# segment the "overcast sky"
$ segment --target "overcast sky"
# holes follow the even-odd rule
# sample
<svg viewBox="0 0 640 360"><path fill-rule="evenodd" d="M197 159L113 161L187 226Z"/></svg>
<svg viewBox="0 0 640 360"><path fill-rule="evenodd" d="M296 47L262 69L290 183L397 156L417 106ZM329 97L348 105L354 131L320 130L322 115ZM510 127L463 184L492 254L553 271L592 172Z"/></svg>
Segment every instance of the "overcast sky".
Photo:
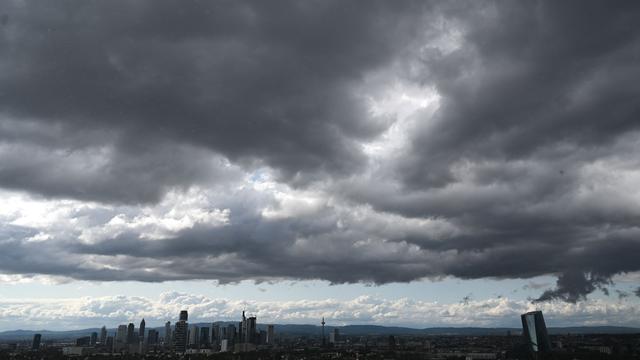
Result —
<svg viewBox="0 0 640 360"><path fill-rule="evenodd" d="M159 324L187 308L202 319L235 318L243 306L267 321L315 323L323 315L336 324L361 323L419 326L442 325L517 326L519 312L539 307L555 325L640 325L640 31L638 2L328 1L180 1L90 1L42 2L7 1L0 7L0 304L0 329L113 325L146 316Z"/></svg>

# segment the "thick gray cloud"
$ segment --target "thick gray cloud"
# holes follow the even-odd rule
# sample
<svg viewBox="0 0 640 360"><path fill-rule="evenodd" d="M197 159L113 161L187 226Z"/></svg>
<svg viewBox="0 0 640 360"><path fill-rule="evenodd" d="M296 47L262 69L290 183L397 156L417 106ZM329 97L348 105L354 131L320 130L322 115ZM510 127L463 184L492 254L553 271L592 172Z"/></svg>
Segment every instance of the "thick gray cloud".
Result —
<svg viewBox="0 0 640 360"><path fill-rule="evenodd" d="M580 301L596 289L607 291L612 275L640 270L638 228L640 195L634 187L640 163L633 154L640 150L639 95L640 28L636 24L638 5L583 2L492 3L345 2L158 2L146 2L10 3L3 12L0 37L0 187L50 199L72 199L44 226L20 211L0 213L0 272L60 275L79 279L156 281L190 279L265 280L286 278L385 283L451 275L461 278L528 278L545 274L558 275L557 287L544 292L538 300ZM406 116L375 101L395 85L436 91L438 104L416 107ZM370 145L391 138L393 144L375 153ZM395 98L410 97L401 88Z"/></svg>
<svg viewBox="0 0 640 360"><path fill-rule="evenodd" d="M140 169L139 173L154 173L155 182L146 184L153 189L142 190L140 184L125 178L114 187L130 186L139 191L151 193L138 196L97 184L88 188L88 198L102 196L102 200L157 201L164 187L197 182L199 174L193 169L184 169L186 159L174 159L163 154L167 145L176 142L207 149L235 161L266 163L288 180L307 182L316 174L348 173L363 166L365 160L357 141L375 136L388 126L388 118L370 118L365 102L354 92L365 73L389 64L410 42L412 33L423 27L421 6L376 3L361 6L357 3L328 2L316 5L284 1L267 4L256 2L223 2L204 3L188 1L178 5L172 2L106 3L92 2L39 5L17 2L7 9L8 20L0 35L0 49L5 55L1 58L0 112L12 120L37 122L31 127L11 132L12 124L2 137L7 141L46 136L38 131L40 126L55 127L62 132L51 145L73 152L100 144L117 148L109 161L115 172L130 170L131 165L164 161L167 173L155 174L155 169ZM50 166L38 162L2 168L0 185L36 191L44 194L81 197L79 192L71 192L49 180L61 159L52 161ZM17 180L33 176L43 178L43 182L28 182ZM34 174L24 171L23 167L40 169ZM200 159L192 159L199 166L205 166ZM84 141L84 136L91 136L96 141ZM180 173L180 180L168 172ZM149 159L157 152L157 159Z"/></svg>
<svg viewBox="0 0 640 360"><path fill-rule="evenodd" d="M366 187L356 181L348 182L345 192L356 201L371 203L376 209L416 217L445 217L466 231L464 235L442 242L425 235L397 240L412 242L425 249L459 251L459 261L446 272L463 278L491 277L525 277L545 273L560 273L556 289L545 292L539 300L560 299L575 302L596 289L607 285L612 274L640 269L631 255L640 251L637 230L638 209L624 193L629 190L611 188L618 179L633 172L638 165L628 150L637 148L640 126L636 99L640 94L637 61L640 54L640 32L632 18L639 13L635 4L615 6L596 2L576 3L537 2L528 4L474 4L471 9L450 9L449 14L463 30L459 47L452 52L424 51L420 54L423 70L415 75L416 81L432 82L442 98L434 115L416 115L429 120L418 122L410 136L410 144L390 167L379 172ZM380 185L379 178L389 179Z"/></svg>

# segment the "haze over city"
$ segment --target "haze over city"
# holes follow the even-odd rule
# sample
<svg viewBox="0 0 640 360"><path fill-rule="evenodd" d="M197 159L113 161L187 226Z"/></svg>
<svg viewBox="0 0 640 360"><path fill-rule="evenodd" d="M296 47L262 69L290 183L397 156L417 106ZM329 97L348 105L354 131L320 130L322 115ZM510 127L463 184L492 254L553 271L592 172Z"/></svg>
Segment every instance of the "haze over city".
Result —
<svg viewBox="0 0 640 360"><path fill-rule="evenodd" d="M76 1L54 2L5 1L0 7L0 330L73 330L146 321L146 327L160 327L188 309L190 322L237 321L243 309L257 316L262 324L320 324L322 317L333 326L360 324L422 328L436 326L520 327L522 313L541 309L549 326L640 326L640 48L639 3L592 1L324 1Z"/></svg>

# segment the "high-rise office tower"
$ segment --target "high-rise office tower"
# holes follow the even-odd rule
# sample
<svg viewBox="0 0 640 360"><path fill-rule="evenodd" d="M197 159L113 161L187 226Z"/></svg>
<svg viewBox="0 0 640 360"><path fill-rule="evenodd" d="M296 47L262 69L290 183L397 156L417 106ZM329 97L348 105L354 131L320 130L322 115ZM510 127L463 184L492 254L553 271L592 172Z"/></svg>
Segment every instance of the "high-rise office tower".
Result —
<svg viewBox="0 0 640 360"><path fill-rule="evenodd" d="M242 320L239 325L239 334L240 340L239 338L239 343L245 343L247 342L246 333L247 324L247 320L245 316L245 312L243 309L242 316Z"/></svg>
<svg viewBox="0 0 640 360"><path fill-rule="evenodd" d="M100 343L103 345L107 344L106 343L107 335L107 331L106 326L104 326L101 328L100 335Z"/></svg>
<svg viewBox="0 0 640 360"><path fill-rule="evenodd" d="M133 323L129 323L127 329L127 339L126 343L128 344L132 344L135 343L135 327Z"/></svg>
<svg viewBox="0 0 640 360"><path fill-rule="evenodd" d="M233 324L229 324L227 327L226 334L226 338L228 341L228 345L231 346L234 342L236 338L236 329L234 325Z"/></svg>
<svg viewBox="0 0 640 360"><path fill-rule="evenodd" d="M200 348L209 348L210 342L210 334L209 330L211 330L207 327L202 327L201 329L200 327L199 342Z"/></svg>
<svg viewBox="0 0 640 360"><path fill-rule="evenodd" d="M267 334L266 343L270 345L273 345L275 342L275 336L274 325L268 325L267 330ZM323 332L323 346L324 344L324 330ZM323 319L323 325L324 323L324 317Z"/></svg>
<svg viewBox="0 0 640 360"><path fill-rule="evenodd" d="M97 342L98 338L98 333L96 332L92 332L90 336L90 345L95 346Z"/></svg>
<svg viewBox="0 0 640 360"><path fill-rule="evenodd" d="M171 323L172 322L168 321L165 323L165 327L164 342L165 346L169 346L172 342L171 341Z"/></svg>
<svg viewBox="0 0 640 360"><path fill-rule="evenodd" d="M246 322L245 341L247 343L257 344L258 343L257 332L256 330L257 326L257 320L255 316L254 316L247 318Z"/></svg>
<svg viewBox="0 0 640 360"><path fill-rule="evenodd" d="M139 341L142 342L144 341L145 333L145 328L146 324L144 318L143 318L140 324L139 332L138 337L139 337Z"/></svg>
<svg viewBox="0 0 640 360"><path fill-rule="evenodd" d="M549 339L543 315L541 311L533 311L521 315L521 317L523 328L523 334L529 350L530 351L535 354L551 352L550 340Z"/></svg>
<svg viewBox="0 0 640 360"><path fill-rule="evenodd" d="M329 343L334 344L338 342L339 342L339 330L336 328L334 328L329 337Z"/></svg>
<svg viewBox="0 0 640 360"><path fill-rule="evenodd" d="M176 352L183 353L186 351L186 347L188 338L187 339L188 333L188 325L187 321L188 317L187 312L188 311L184 310L180 312L180 319L175 325L175 329L173 338L174 348Z"/></svg>
<svg viewBox="0 0 640 360"><path fill-rule="evenodd" d="M107 336L105 340L105 341L104 345L106 349L113 350L114 344L114 337L110 336Z"/></svg>
<svg viewBox="0 0 640 360"><path fill-rule="evenodd" d="M34 334L34 335L31 348L33 350L37 350L40 348L41 338L41 334Z"/></svg>
<svg viewBox="0 0 640 360"><path fill-rule="evenodd" d="M127 333L128 329L127 325L119 325L117 330L114 347L115 351L118 351L122 349L126 343L127 339Z"/></svg>
<svg viewBox="0 0 640 360"><path fill-rule="evenodd" d="M219 343L222 338L219 324L212 324L211 330L212 328L211 335L211 343L215 345L219 344Z"/></svg>
<svg viewBox="0 0 640 360"><path fill-rule="evenodd" d="M189 338L188 340L189 348L198 348L199 342L199 327L195 325L191 325L189 328Z"/></svg>
<svg viewBox="0 0 640 360"><path fill-rule="evenodd" d="M154 345L158 343L158 332L154 329L150 329L146 338L147 340L147 344L150 345Z"/></svg>

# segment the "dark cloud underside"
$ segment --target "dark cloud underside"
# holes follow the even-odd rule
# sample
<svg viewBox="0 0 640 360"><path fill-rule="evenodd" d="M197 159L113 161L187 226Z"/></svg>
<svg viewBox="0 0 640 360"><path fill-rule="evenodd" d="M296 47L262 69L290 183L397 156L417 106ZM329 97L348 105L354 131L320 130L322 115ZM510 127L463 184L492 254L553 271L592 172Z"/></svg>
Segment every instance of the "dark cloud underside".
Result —
<svg viewBox="0 0 640 360"><path fill-rule="evenodd" d="M87 222L62 230L51 225L52 238L40 242L38 230L25 224L0 223L0 271L23 274L48 274L95 280L133 280L216 279L222 281L284 278L323 279L338 283L363 281L381 283L451 275L461 278L526 278L547 274L558 274L557 288L545 290L539 300L579 301L595 290L610 287L612 275L640 270L635 254L640 253L638 193L631 184L640 178L635 154L640 148L640 32L637 3L571 2L457 2L453 3L328 1L318 2L113 2L69 2L40 4L8 2L0 26L0 187L49 198L98 202L83 215L70 216ZM209 208L230 210L225 226L202 222L153 240L134 226L99 241L81 240L95 223L108 230L121 212L140 223L141 213L162 202L168 192L186 192L195 187L211 192ZM398 84L436 90L440 99L434 111L417 110L406 121L397 114L372 111L370 99ZM311 211L297 208L281 217L266 217L264 209L280 209L278 194L256 195L245 184L267 171L286 189L318 193L322 199ZM362 146L384 138L407 121L406 143L375 157Z"/></svg>

